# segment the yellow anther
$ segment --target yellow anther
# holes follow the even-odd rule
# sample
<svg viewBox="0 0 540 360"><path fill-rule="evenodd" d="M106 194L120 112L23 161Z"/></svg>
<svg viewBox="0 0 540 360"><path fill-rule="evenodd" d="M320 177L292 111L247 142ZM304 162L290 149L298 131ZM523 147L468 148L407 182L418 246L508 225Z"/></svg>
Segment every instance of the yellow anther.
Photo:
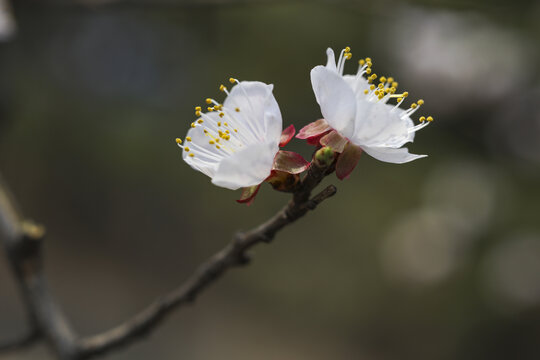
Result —
<svg viewBox="0 0 540 360"><path fill-rule="evenodd" d="M370 91L366 89L365 91L364 89L364 94L368 94L369 92Z"/></svg>
<svg viewBox="0 0 540 360"><path fill-rule="evenodd" d="M389 77L387 80L388 83L393 83L394 82L394 78L393 77Z"/></svg>
<svg viewBox="0 0 540 360"><path fill-rule="evenodd" d="M379 83L378 86L379 89L383 89L384 88L384 84L383 83Z"/></svg>
<svg viewBox="0 0 540 360"><path fill-rule="evenodd" d="M214 140L210 140L209 143L210 144L212 145L216 143L215 142Z"/></svg>
<svg viewBox="0 0 540 360"><path fill-rule="evenodd" d="M348 45L347 47L345 47L344 51L346 52L344 53L348 53L352 50L351 49Z"/></svg>
<svg viewBox="0 0 540 360"><path fill-rule="evenodd" d="M370 90L375 90L376 86L372 84L371 86L370 84Z"/></svg>
<svg viewBox="0 0 540 360"><path fill-rule="evenodd" d="M385 93L387 93L387 94L391 92L391 88L385 88Z"/></svg>
<svg viewBox="0 0 540 360"><path fill-rule="evenodd" d="M360 61L359 59L359 65L363 66L365 64L365 60L361 59Z"/></svg>
<svg viewBox="0 0 540 360"><path fill-rule="evenodd" d="M208 131L205 129L203 129L203 132L206 134L208 134Z"/></svg>
<svg viewBox="0 0 540 360"><path fill-rule="evenodd" d="M403 98L404 97L406 97L410 94L406 91L402 93Z"/></svg>
<svg viewBox="0 0 540 360"><path fill-rule="evenodd" d="M365 70L367 74L370 74L371 73L371 69L369 67Z"/></svg>
<svg viewBox="0 0 540 360"><path fill-rule="evenodd" d="M373 60L369 57L367 57L365 58L366 62L370 62Z"/></svg>
<svg viewBox="0 0 540 360"><path fill-rule="evenodd" d="M194 128L196 127L196 125L193 121L193 123L191 123L191 127Z"/></svg>
<svg viewBox="0 0 540 360"><path fill-rule="evenodd" d="M182 142L183 141L179 138L175 138L177 139L175 140L177 144L181 144Z"/></svg>
<svg viewBox="0 0 540 360"><path fill-rule="evenodd" d="M366 60L366 61L368 67L372 67L373 64L372 64L371 60Z"/></svg>
<svg viewBox="0 0 540 360"><path fill-rule="evenodd" d="M228 130L226 130L225 133L228 134L231 132Z"/></svg>
<svg viewBox="0 0 540 360"><path fill-rule="evenodd" d="M218 133L220 137L224 134L223 133L221 130L218 130Z"/></svg>
<svg viewBox="0 0 540 360"><path fill-rule="evenodd" d="M189 147L185 146L187 147L184 147L184 150L188 152L190 151Z"/></svg>
<svg viewBox="0 0 540 360"><path fill-rule="evenodd" d="M219 88L219 90L223 92L223 91L227 90L227 89L222 83Z"/></svg>
<svg viewBox="0 0 540 360"><path fill-rule="evenodd" d="M377 78L377 74L373 73L375 74L373 74L369 77L373 80L375 80Z"/></svg>
<svg viewBox="0 0 540 360"><path fill-rule="evenodd" d="M188 136L187 138L186 136L186 141L191 142L192 140L192 138Z"/></svg>
<svg viewBox="0 0 540 360"><path fill-rule="evenodd" d="M398 103L399 102L403 101L403 99L404 98L400 97L398 98L397 99Z"/></svg>
<svg viewBox="0 0 540 360"><path fill-rule="evenodd" d="M219 109L219 105L216 105L212 108L216 111L220 110Z"/></svg>
<svg viewBox="0 0 540 360"><path fill-rule="evenodd" d="M204 101L208 104L211 104L212 103L212 99L208 98Z"/></svg>
<svg viewBox="0 0 540 360"><path fill-rule="evenodd" d="M434 120L432 116L428 116L426 120L429 122L432 122Z"/></svg>
<svg viewBox="0 0 540 360"><path fill-rule="evenodd" d="M422 99L420 99L417 101L418 105L423 105L424 104L424 100Z"/></svg>
<svg viewBox="0 0 540 360"><path fill-rule="evenodd" d="M216 143L219 143L221 141L219 140L221 139L217 138L215 139Z"/></svg>
<svg viewBox="0 0 540 360"><path fill-rule="evenodd" d="M349 60L352 58L352 53L347 53L346 55L345 53L345 57L348 61Z"/></svg>
<svg viewBox="0 0 540 360"><path fill-rule="evenodd" d="M391 87L390 90L393 95L397 90L395 87Z"/></svg>
<svg viewBox="0 0 540 360"><path fill-rule="evenodd" d="M188 154L190 157L194 157L194 155L195 154L192 153Z"/></svg>
<svg viewBox="0 0 540 360"><path fill-rule="evenodd" d="M217 126L221 126L221 122L217 122Z"/></svg>
<svg viewBox="0 0 540 360"><path fill-rule="evenodd" d="M219 115L219 117L223 118L225 114L222 112L220 112Z"/></svg>
<svg viewBox="0 0 540 360"><path fill-rule="evenodd" d="M424 122L426 119L426 117L425 116L421 116L419 119L420 122Z"/></svg>
<svg viewBox="0 0 540 360"><path fill-rule="evenodd" d="M234 84L237 80L231 77L230 79L229 77L229 82L232 84Z"/></svg>
<svg viewBox="0 0 540 360"><path fill-rule="evenodd" d="M398 85L398 82L394 82L396 81L392 82L391 87L392 85L392 87L397 89Z"/></svg>
<svg viewBox="0 0 540 360"><path fill-rule="evenodd" d="M381 100L384 96L385 95L381 92L378 96L378 99Z"/></svg>
<svg viewBox="0 0 540 360"><path fill-rule="evenodd" d="M220 149L220 146L218 145L215 146L217 147L215 148Z"/></svg>
<svg viewBox="0 0 540 360"><path fill-rule="evenodd" d="M203 119L199 119L198 118L197 123L202 124L204 122Z"/></svg>
<svg viewBox="0 0 540 360"><path fill-rule="evenodd" d="M234 129L234 132L238 132L238 130L236 129Z"/></svg>
<svg viewBox="0 0 540 360"><path fill-rule="evenodd" d="M236 112L240 112L240 110L237 106L235 109Z"/></svg>
<svg viewBox="0 0 540 360"><path fill-rule="evenodd" d="M214 111L214 108L213 107L209 107L206 109L210 112Z"/></svg>
<svg viewBox="0 0 540 360"><path fill-rule="evenodd" d="M381 83L385 83L387 81L386 77L382 76L382 78L381 76L379 80Z"/></svg>
<svg viewBox="0 0 540 360"><path fill-rule="evenodd" d="M226 140L230 140L230 135L227 135L226 138Z"/></svg>
<svg viewBox="0 0 540 360"><path fill-rule="evenodd" d="M379 90L375 90L374 93L374 94L378 96L379 94Z"/></svg>
<svg viewBox="0 0 540 360"><path fill-rule="evenodd" d="M203 109L199 106L198 106L196 107L195 108L196 111L200 111Z"/></svg>
<svg viewBox="0 0 540 360"><path fill-rule="evenodd" d="M201 116L201 111L199 110L198 109L195 113L196 116L199 117Z"/></svg>
<svg viewBox="0 0 540 360"><path fill-rule="evenodd" d="M228 123L226 122L224 122L224 126L228 126Z"/></svg>
<svg viewBox="0 0 540 360"><path fill-rule="evenodd" d="M413 109L417 108L417 104L416 103L412 103L411 106L412 110Z"/></svg>

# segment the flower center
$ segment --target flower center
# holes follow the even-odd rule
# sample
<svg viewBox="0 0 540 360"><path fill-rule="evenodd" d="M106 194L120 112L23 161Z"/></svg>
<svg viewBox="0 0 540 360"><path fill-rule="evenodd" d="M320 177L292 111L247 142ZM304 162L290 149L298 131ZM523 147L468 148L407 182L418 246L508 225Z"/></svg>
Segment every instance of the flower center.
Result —
<svg viewBox="0 0 540 360"><path fill-rule="evenodd" d="M404 101L409 94L407 91L401 93L397 93L398 82L391 77L380 76L378 84L376 84L377 75L372 73L372 59L368 57L359 61L359 67L356 76L356 80L353 86L353 90L357 95L361 90L367 101L374 102L381 102L385 104L392 99L396 99L397 102L390 112L395 112ZM351 48L348 46L342 50L337 63L337 72L343 76L345 61L352 58ZM401 116L402 118L410 116L420 108L424 104L424 100L420 99L418 101L411 104L409 109L405 110ZM420 123L428 122L424 125L433 121L433 116L424 117L423 116L419 118ZM361 79L365 76L368 87L365 89L365 81Z"/></svg>
<svg viewBox="0 0 540 360"><path fill-rule="evenodd" d="M208 144L201 143L200 138L195 141L189 136L185 137L186 142L183 146L183 142L179 137L176 140L177 145L185 151L188 152L188 156L195 157L198 152L206 158L217 160L224 158L239 150L247 144L253 142L249 135L255 131L252 124L245 117L242 113L240 107L229 108L211 98L207 98L205 101L208 106L205 114L200 106L195 107L195 114L198 118L195 122L191 123L191 127L201 131ZM248 95L243 87L240 88L252 113L254 108ZM229 96L229 92L223 84L218 88ZM231 84L238 84L240 83L237 79L231 78L229 80Z"/></svg>

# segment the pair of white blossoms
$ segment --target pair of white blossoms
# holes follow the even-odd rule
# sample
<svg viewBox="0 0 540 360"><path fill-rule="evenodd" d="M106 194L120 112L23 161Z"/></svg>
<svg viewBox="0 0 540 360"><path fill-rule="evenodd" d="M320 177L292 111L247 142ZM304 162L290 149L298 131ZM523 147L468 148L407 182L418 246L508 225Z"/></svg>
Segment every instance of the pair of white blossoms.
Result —
<svg viewBox="0 0 540 360"><path fill-rule="evenodd" d="M352 56L348 47L342 50L337 63L332 49L327 49L328 63L324 66L317 66L311 70L312 87L324 118L307 125L298 133L297 138L306 139L310 144L328 146L339 155L336 166L337 176L341 179L347 177L354 168L362 151L379 160L391 163L403 163L427 156L411 154L402 145L413 141L415 132L428 125L434 119L422 117L416 126L410 116L424 103L420 99L405 111L399 107L409 93L396 94L397 83L391 78L381 77L376 84L377 75L371 73L371 58L360 59L358 72L354 75L343 75L344 65ZM184 142L176 140L183 151L183 159L193 168L209 176L215 185L233 190L258 186L275 172L281 171L295 174L303 172L310 165L299 154L279 149L291 140L295 132L293 125L282 131L282 118L278 104L272 93L273 86L261 82L241 81L231 78L230 82L235 84L229 92L224 85L219 88L228 95L222 104L212 99L206 99L208 112L202 112L202 107L196 107L195 112L198 119L192 123ZM387 102L391 99L397 99L397 103L392 105Z"/></svg>

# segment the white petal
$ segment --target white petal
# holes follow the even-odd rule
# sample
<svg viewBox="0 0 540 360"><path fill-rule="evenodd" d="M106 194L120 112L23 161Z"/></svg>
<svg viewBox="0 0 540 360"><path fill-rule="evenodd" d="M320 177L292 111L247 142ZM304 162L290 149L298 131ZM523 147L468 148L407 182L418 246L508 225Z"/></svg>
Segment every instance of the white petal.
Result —
<svg viewBox="0 0 540 360"><path fill-rule="evenodd" d="M232 110L238 108L241 112L235 113L235 117L242 117L246 124L252 131L255 138L260 141L266 141L265 136L265 130L264 115L266 111L266 106L270 107L270 111L279 113L279 108L276 103L269 101L269 97L273 97L272 93L273 85L269 85L261 82L243 81L233 87L224 102L224 106Z"/></svg>
<svg viewBox="0 0 540 360"><path fill-rule="evenodd" d="M367 80L367 79L362 76L356 75L344 75L343 77L344 79L349 85L357 95L362 95L360 96L365 97L364 90L368 90L370 86L370 85Z"/></svg>
<svg viewBox="0 0 540 360"><path fill-rule="evenodd" d="M193 168L211 177L213 176L222 157L214 146L208 143L209 138L205 136L201 127L190 128L186 136L186 137L190 137L192 141L185 141L184 145L191 149L189 153L183 149L182 155L183 159L187 163ZM195 156L193 157L187 156L191 151Z"/></svg>
<svg viewBox="0 0 540 360"><path fill-rule="evenodd" d="M275 98L271 92L264 105L264 115L265 137L265 142L274 142L277 146L279 143L281 138L281 134L283 130L282 116L280 111L279 106Z"/></svg>
<svg viewBox="0 0 540 360"><path fill-rule="evenodd" d="M337 73L337 68L335 56L333 49L329 48L326 50L327 58L327 62L326 67L330 70L336 71Z"/></svg>
<svg viewBox="0 0 540 360"><path fill-rule="evenodd" d="M407 148L401 148L397 149L395 148L375 147L361 146L364 151L369 155L381 161L399 164L409 162L420 158L427 157L427 155L422 155L410 154Z"/></svg>
<svg viewBox="0 0 540 360"><path fill-rule="evenodd" d="M257 185L264 181L270 175L275 155L279 149L277 145L273 143L267 143L255 144L248 146L242 150L237 152L226 158L220 163L212 180L213 184L233 190L243 187L247 187Z"/></svg>
<svg viewBox="0 0 540 360"><path fill-rule="evenodd" d="M351 137L354 133L354 122L356 111L356 102L354 93L352 89L339 74L323 66L317 66L311 70L311 80L316 99L321 108L321 113L331 127L338 131L342 135L346 137Z"/></svg>
<svg viewBox="0 0 540 360"><path fill-rule="evenodd" d="M393 106L378 102L372 102L362 98L357 104L357 114L355 119L354 134L350 139L355 145L374 147L380 146L389 147L399 147L411 139L408 129L410 125L408 121L401 118L398 111L391 112Z"/></svg>

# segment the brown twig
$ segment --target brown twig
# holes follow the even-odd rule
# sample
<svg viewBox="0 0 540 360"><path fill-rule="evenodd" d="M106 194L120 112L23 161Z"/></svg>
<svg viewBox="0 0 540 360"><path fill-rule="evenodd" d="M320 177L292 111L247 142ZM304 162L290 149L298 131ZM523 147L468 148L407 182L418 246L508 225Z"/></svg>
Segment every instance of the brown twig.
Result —
<svg viewBox="0 0 540 360"><path fill-rule="evenodd" d="M182 306L193 302L202 291L233 267L245 265L249 262L248 250L260 243L270 243L278 231L302 217L309 211L314 209L322 202L336 193L336 187L331 185L311 198L312 191L328 173L333 172L333 163L326 166L313 162L289 203L268 220L250 231L237 233L228 245L205 262L179 287L167 295L159 299L125 322L109 330L96 335L79 338L71 328L66 318L49 291L43 272L41 246L44 232L41 227L23 219L17 211L12 198L0 178L0 234L3 238L7 255L23 296L29 316L32 336L7 344L4 348L0 347L0 351L25 346L40 338L46 339L61 359L72 360L86 359L100 355L133 342L153 329L170 313Z"/></svg>

